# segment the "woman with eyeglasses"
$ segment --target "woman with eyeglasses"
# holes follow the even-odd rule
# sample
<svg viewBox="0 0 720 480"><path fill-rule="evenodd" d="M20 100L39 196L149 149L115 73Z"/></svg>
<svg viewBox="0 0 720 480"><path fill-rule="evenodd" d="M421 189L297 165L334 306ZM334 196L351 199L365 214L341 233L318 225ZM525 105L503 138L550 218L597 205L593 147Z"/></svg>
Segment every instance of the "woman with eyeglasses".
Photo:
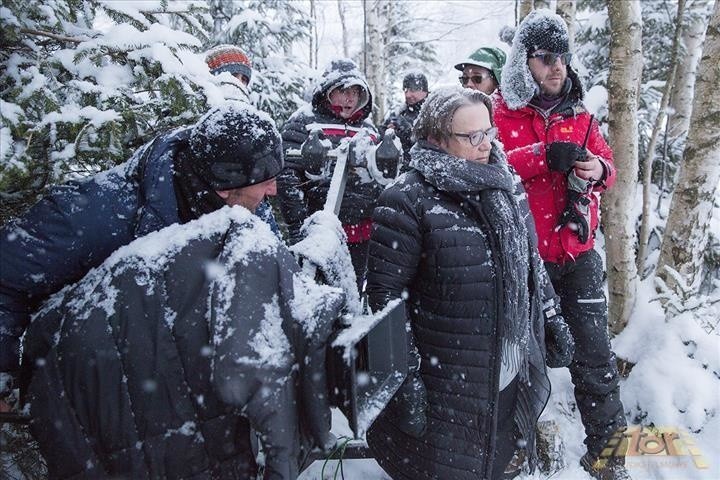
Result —
<svg viewBox="0 0 720 480"><path fill-rule="evenodd" d="M522 187L507 163L493 125L491 103L487 94L453 86L433 92L424 103L414 128L417 141L411 151L411 169L381 195L373 215L367 288L369 304L375 312L394 298L406 298L409 324L408 333L411 354L409 376L368 432L367 441L380 466L394 479L497 479L519 473L521 450L534 458L534 427L550 393L544 364L566 365L572 355L572 341L562 318L554 307L555 296L538 255L533 223Z"/></svg>

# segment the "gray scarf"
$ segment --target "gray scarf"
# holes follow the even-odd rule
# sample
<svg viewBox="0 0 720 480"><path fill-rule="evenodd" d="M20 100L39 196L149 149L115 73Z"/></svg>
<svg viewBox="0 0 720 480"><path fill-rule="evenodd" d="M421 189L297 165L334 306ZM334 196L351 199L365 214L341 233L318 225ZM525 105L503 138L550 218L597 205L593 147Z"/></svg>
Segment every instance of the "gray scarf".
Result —
<svg viewBox="0 0 720 480"><path fill-rule="evenodd" d="M489 225L488 235L493 236L499 252L496 270L502 279L502 318L500 324L501 346L501 370L506 378L501 373L501 382L509 382L518 372L523 380L528 380L528 340L530 332L530 305L528 278L531 245L528 240L528 232L515 195L516 182L507 164L506 157L497 143L493 142L489 164L483 164L456 157L425 141L419 141L411 150L412 160L410 166L419 172L432 185L454 198L470 215L482 223L486 221Z"/></svg>

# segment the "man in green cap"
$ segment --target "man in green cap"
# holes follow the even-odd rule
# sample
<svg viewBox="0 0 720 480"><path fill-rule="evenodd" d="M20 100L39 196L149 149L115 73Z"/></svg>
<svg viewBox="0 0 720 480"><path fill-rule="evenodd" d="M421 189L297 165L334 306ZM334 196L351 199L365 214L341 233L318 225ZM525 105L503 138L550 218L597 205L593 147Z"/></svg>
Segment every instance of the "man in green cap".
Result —
<svg viewBox="0 0 720 480"><path fill-rule="evenodd" d="M498 48L492 47L481 47L474 52L466 59L455 65L455 69L461 71L460 82L463 87L480 91L488 95L492 94L499 86L501 78L501 72L506 60L506 54Z"/></svg>

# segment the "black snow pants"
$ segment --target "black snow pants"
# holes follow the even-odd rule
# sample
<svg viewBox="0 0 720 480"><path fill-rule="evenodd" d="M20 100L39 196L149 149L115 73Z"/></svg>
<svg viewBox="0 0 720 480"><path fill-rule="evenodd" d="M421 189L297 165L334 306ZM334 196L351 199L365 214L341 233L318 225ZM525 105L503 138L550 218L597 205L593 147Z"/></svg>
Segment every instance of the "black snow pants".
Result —
<svg viewBox="0 0 720 480"><path fill-rule="evenodd" d="M585 444L592 455L598 456L613 433L626 425L623 409L619 394L619 380L615 355L611 350L607 325L607 307L603 287L603 273L602 259L596 251L590 250L579 255L575 262L560 264L545 262L546 268L555 290L561 301L562 314L569 326L575 342L575 352L573 360L569 367L575 390L575 396L585 430L586 436Z"/></svg>

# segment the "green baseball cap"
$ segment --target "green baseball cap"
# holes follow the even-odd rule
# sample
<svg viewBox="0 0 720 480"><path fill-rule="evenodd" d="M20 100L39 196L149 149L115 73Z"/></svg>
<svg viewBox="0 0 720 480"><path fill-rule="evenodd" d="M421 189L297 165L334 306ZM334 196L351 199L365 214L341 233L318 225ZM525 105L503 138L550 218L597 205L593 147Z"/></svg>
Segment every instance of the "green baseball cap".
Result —
<svg viewBox="0 0 720 480"><path fill-rule="evenodd" d="M482 67L488 69L493 75L498 85L500 84L501 78L501 72L506 60L506 54L498 48L490 47L481 47L474 52L466 59L455 65L454 68L461 71L464 70L465 66L472 65Z"/></svg>

